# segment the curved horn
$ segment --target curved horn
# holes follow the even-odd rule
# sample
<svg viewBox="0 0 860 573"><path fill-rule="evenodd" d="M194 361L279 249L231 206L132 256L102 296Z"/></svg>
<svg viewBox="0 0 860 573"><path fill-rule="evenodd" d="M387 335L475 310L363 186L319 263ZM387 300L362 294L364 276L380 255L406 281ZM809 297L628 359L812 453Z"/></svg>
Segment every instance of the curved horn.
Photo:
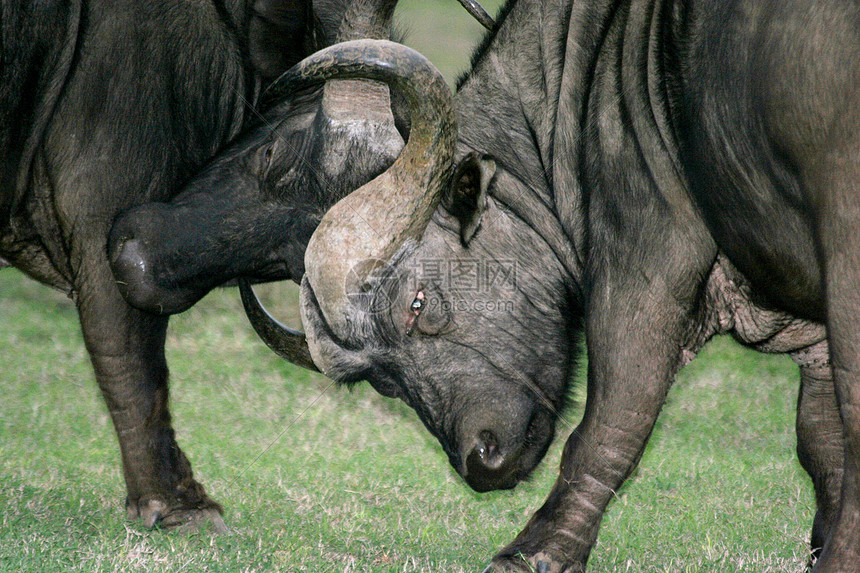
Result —
<svg viewBox="0 0 860 573"><path fill-rule="evenodd" d="M319 372L310 354L306 338L304 333L290 328L282 324L271 316L261 304L247 279L239 278L238 283L242 301L245 311L254 329L267 346L280 356L295 364L314 371Z"/></svg>
<svg viewBox="0 0 860 573"><path fill-rule="evenodd" d="M461 5L483 26L488 30L492 30L496 24L493 19L476 0L458 0Z"/></svg>
<svg viewBox="0 0 860 573"><path fill-rule="evenodd" d="M456 125L451 93L443 77L428 60L411 48L385 40L359 40L339 44L316 53L297 65L278 80L284 90L290 91L302 89L312 83L330 79L361 78L384 82L404 96L410 108L411 128L409 140L396 161L387 171L335 204L325 215L310 240L305 255L306 277L319 303L321 312L332 329L343 334L349 325L346 277L353 277L351 287L360 287L373 266L369 261L387 261L409 238L418 239L423 234L453 169L453 158L456 142Z"/></svg>
<svg viewBox="0 0 860 573"><path fill-rule="evenodd" d="M347 166L342 163L347 157L356 158L345 150L361 151L365 149L376 156L368 165L379 164L380 170L394 160L404 143L396 129L387 85L361 79L328 82L324 87L320 108L321 127L318 133L322 150L319 156L339 159L317 166L318 174L331 180L342 176ZM240 279L239 284L242 301L247 315L256 332L271 349L287 360L309 369L318 371L311 357L305 334L282 325L270 315L260 303L247 280ZM340 41L368 37L383 39L390 35L394 10L398 0L354 0L346 10L336 38ZM290 88L279 79L267 89L264 97L271 101L291 96Z"/></svg>

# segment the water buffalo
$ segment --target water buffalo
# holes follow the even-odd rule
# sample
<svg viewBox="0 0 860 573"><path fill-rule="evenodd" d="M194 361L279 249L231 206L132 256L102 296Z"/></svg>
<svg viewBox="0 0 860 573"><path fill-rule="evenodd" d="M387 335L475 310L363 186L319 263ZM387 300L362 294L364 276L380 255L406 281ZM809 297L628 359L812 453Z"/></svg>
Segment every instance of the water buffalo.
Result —
<svg viewBox="0 0 860 573"><path fill-rule="evenodd" d="M209 520L217 530L225 530L219 505L208 497L175 440L168 408L168 372L163 351L168 318L137 310L125 302L110 270L107 244L110 227L118 213L145 202L167 200L245 126L257 122L261 89L308 53L333 42L349 6L353 15L344 37L388 37L371 0L244 0L192 2L76 2L0 2L1 61L0 83L0 267L14 265L32 277L69 294L78 308L84 339L120 442L129 516L150 525L195 527ZM274 157L293 155L297 161L320 160L312 174L335 182L346 160L365 179L343 179L353 188L383 168L384 155L374 156L369 168L347 140L325 130L325 140L335 156L329 160L304 154L314 134L324 132L323 120L293 138L271 138L273 130L264 127L263 150L251 134L244 158L275 174ZM302 251L312 228L296 216L295 236L281 237L284 265L273 259L253 260L219 251L219 261L248 276L285 278L293 274L289 261ZM270 92L270 110L262 115L264 123L289 114L294 125L314 122L308 111L312 93L277 106L277 92ZM313 187L292 195L294 211L322 212L339 197L337 185ZM130 227L120 225L111 246L112 261L122 267L146 246L127 240ZM269 213L280 227L292 211L273 205ZM213 216L243 223L239 209ZM330 88L334 95L322 103L343 99L345 90ZM290 250L293 239L301 242L300 251ZM346 116L332 103L331 114ZM395 2L386 2L389 20ZM390 110L382 129L390 130ZM386 86L363 88L387 91ZM244 244L245 254L255 246Z"/></svg>
<svg viewBox="0 0 860 573"><path fill-rule="evenodd" d="M320 52L296 67L284 81L297 90L316 80L350 77L374 78L425 102L422 112L412 117L411 138L391 168L338 203L325 215L308 244L301 287L303 319L312 360L326 375L343 382L366 380L383 394L404 399L439 440L458 473L477 491L513 487L530 473L545 453L566 398L578 336L587 337L588 383L584 418L566 442L559 477L547 500L515 540L495 557L489 570L584 571L605 508L639 460L676 372L716 333L728 333L760 351L789 353L801 369L797 425L799 459L814 483L817 505L811 540L816 573L860 571L860 194L860 7L856 2L741 0L707 2L655 0L511 1L507 4L451 101L442 81L416 52L388 42L352 42ZM301 341L269 320L246 284L242 286L251 316L269 344L289 355ZM488 311L485 303L499 299L513 305Z"/></svg>

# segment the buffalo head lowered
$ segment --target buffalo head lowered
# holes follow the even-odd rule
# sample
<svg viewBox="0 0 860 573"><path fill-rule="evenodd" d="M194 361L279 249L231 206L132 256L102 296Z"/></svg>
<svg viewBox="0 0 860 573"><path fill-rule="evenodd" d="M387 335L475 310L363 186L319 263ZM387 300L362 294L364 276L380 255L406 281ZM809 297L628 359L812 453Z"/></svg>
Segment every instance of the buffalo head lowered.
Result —
<svg viewBox="0 0 860 573"><path fill-rule="evenodd" d="M553 436L555 422L565 400L575 338L569 311L567 286L561 281L534 280L545 272L551 252L539 239L530 235L524 222L499 214L503 207L487 195L497 176L494 161L472 153L464 156L454 171L456 124L450 93L441 75L417 52L391 42L368 40L346 43L320 52L291 72L294 90L329 76L346 77L363 76L388 83L410 103L410 139L391 168L329 209L311 238L305 256L305 273L302 283L302 313L314 362L326 375L343 382L369 381L383 395L402 398L416 410L426 426L440 440L454 468L478 491L512 487L530 473L543 456ZM262 311L245 283L242 292L253 323L269 344L288 357L295 333L278 336L278 328ZM518 320L509 320L515 307Z"/></svg>

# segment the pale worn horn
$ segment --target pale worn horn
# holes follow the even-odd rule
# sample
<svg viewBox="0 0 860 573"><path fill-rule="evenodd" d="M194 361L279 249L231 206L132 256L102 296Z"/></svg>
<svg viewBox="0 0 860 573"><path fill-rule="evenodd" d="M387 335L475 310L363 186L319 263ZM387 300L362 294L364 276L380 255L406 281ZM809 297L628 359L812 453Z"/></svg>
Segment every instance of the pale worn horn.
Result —
<svg viewBox="0 0 860 573"><path fill-rule="evenodd" d="M411 121L409 140L396 161L388 170L335 204L326 214L311 238L305 254L306 278L331 329L342 334L347 332L351 307L347 291L347 277L354 287L373 269L368 261L388 261L407 239L419 239L429 221L452 171L456 137L456 125L451 93L443 77L428 60L411 48L385 40L359 40L336 45L310 56L278 81L293 89L300 89L309 83L331 79L360 78L382 81L404 96L408 103Z"/></svg>

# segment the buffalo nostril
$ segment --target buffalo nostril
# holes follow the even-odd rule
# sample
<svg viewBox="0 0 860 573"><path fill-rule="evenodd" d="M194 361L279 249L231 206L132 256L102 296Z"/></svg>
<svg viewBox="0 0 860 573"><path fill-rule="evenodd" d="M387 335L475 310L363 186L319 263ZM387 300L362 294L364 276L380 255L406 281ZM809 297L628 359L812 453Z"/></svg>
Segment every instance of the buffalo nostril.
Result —
<svg viewBox="0 0 860 573"><path fill-rule="evenodd" d="M462 474L469 485L478 492L484 492L499 489L511 489L519 482L518 470L519 453L512 454L505 452L495 434L487 429L479 433L473 446L466 456L464 470Z"/></svg>
<svg viewBox="0 0 860 573"><path fill-rule="evenodd" d="M499 451L498 441L495 436L489 431L485 430L479 433L479 439L474 451L477 453L477 457L485 468L491 470L498 470L504 462L504 458Z"/></svg>

